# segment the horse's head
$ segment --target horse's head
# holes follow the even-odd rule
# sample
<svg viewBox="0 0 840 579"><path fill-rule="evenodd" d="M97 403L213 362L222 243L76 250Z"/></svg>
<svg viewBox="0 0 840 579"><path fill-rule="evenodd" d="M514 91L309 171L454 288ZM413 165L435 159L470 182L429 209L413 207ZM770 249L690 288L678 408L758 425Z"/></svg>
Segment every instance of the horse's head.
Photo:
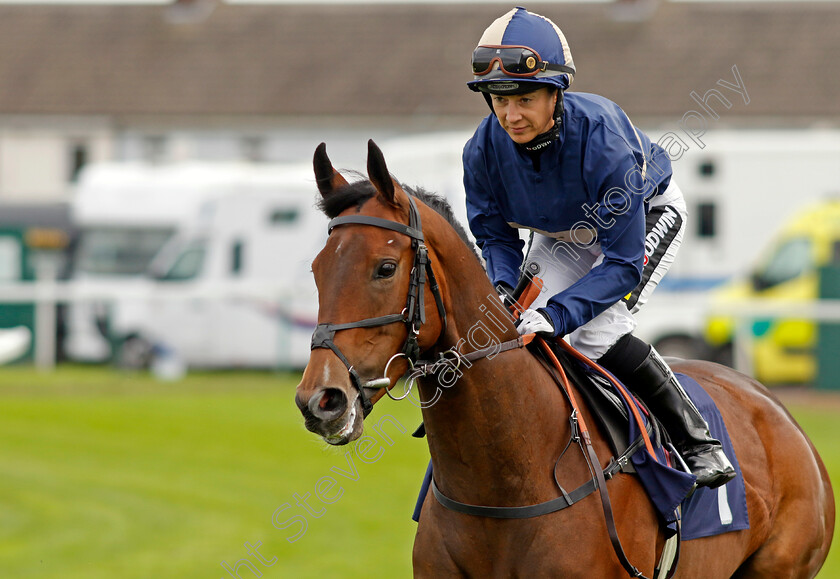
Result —
<svg viewBox="0 0 840 579"><path fill-rule="evenodd" d="M369 180L350 184L333 168L322 143L315 152L314 167L323 209L331 219L328 242L312 263L312 267L319 295L318 326L314 334L310 359L296 393L296 402L304 416L307 429L320 435L330 444L345 444L361 436L364 419L371 407L409 367L407 361L434 344L445 325L442 301L433 276L422 232L421 211L425 211L390 177L381 150L370 140L367 165Z"/></svg>

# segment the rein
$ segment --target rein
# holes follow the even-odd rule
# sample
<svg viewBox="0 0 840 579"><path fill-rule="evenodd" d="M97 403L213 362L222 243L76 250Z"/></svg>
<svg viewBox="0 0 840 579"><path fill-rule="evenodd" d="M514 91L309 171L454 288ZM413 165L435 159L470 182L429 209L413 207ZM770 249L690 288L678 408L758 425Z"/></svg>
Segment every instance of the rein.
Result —
<svg viewBox="0 0 840 579"><path fill-rule="evenodd" d="M472 362L500 353L510 350L524 347L531 343L537 334L527 334L508 341L474 351L464 355L453 348L439 354L438 359L425 361L420 359L413 364L413 375L422 376L435 375L439 370L450 369L454 365L457 370L463 362L469 367ZM450 353L453 357L446 357Z"/></svg>
<svg viewBox="0 0 840 579"><path fill-rule="evenodd" d="M336 217L329 222L328 235L338 226L348 224L358 224L372 226L395 231L411 238L414 252L414 260L410 276L409 287L405 306L401 313L368 318L353 322L336 324L330 323L318 324L312 336L311 349L326 348L331 349L347 368L353 385L358 392L365 418L370 412L374 404L365 392L364 387L381 387L382 379L363 384L357 372L334 342L335 333L346 329L379 327L399 322L406 323L408 334L401 353L412 367L421 353L417 338L421 327L426 322L424 292L427 276L436 304L442 325L441 334L446 332L446 313L424 240L420 215L413 198L409 195L410 208L408 225L386 219L371 216L355 215Z"/></svg>

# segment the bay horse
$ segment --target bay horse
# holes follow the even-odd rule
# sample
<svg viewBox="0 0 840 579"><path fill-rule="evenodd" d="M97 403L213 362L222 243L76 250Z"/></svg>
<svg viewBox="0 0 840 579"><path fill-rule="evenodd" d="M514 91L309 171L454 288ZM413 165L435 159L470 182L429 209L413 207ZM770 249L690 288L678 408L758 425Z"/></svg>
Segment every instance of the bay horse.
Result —
<svg viewBox="0 0 840 579"><path fill-rule="evenodd" d="M420 376L416 382L422 411L437 490L447 497L467 504L506 507L532 505L559 498L557 476L568 489L592 479L585 454L562 453L573 428L570 405L547 369L521 341L512 321L496 314L490 319L490 302L498 298L475 251L443 201L421 191L406 190L390 176L381 150L370 140L367 165L368 179L349 184L332 166L322 142L313 159L322 208L331 219L329 240L311 264L319 294L318 328L313 337L313 349L295 396L307 428L332 445L348 444L362 435L364 416L410 367L408 359L459 359L465 361L455 381L442 387L439 375ZM686 578L808 578L816 576L828 553L834 530L834 500L828 474L812 443L782 405L763 385L726 367L702 361L678 361L672 368L697 380L715 401L727 425L745 482L750 528L684 542L675 576ZM570 508L531 518L505 519L466 514L445 508L432 492L422 506L413 552L414 577L622 577L628 574L611 545L597 493L590 494ZM606 484L621 542L639 576L652 577L665 540L657 516L635 475L617 475ZM603 467L611 450L597 426L591 430L591 444ZM498 345L515 344L486 353L490 333ZM588 408L580 407L581 420L596 424ZM467 364L466 354L477 352Z"/></svg>

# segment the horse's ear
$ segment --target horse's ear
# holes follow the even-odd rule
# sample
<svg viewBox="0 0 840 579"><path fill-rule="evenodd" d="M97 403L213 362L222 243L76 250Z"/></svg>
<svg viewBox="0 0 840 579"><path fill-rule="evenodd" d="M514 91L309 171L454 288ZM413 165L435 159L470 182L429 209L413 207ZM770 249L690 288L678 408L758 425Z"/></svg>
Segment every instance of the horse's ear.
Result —
<svg viewBox="0 0 840 579"><path fill-rule="evenodd" d="M395 188L394 183L388 171L383 154L373 140L368 140L368 154L367 167L369 179L374 186L383 196L389 203L394 203L395 193Z"/></svg>
<svg viewBox="0 0 840 579"><path fill-rule="evenodd" d="M322 142L316 149L313 161L314 171L318 188L321 194L326 197L335 190L348 184L344 177L334 169L330 160L326 152L326 144Z"/></svg>

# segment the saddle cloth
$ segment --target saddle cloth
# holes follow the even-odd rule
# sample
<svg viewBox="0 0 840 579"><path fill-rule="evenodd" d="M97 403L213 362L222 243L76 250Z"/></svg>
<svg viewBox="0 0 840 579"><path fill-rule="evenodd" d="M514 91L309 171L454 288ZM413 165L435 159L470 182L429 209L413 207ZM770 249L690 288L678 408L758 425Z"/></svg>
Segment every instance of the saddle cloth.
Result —
<svg viewBox="0 0 840 579"><path fill-rule="evenodd" d="M683 540L687 540L716 535L733 531L750 529L746 498L745 483L732 444L722 417L713 400L697 382L688 376L677 374L678 379L709 425L711 435L721 441L725 453L738 474L735 479L715 489L698 488L682 505L682 515L683 519L682 536Z"/></svg>

